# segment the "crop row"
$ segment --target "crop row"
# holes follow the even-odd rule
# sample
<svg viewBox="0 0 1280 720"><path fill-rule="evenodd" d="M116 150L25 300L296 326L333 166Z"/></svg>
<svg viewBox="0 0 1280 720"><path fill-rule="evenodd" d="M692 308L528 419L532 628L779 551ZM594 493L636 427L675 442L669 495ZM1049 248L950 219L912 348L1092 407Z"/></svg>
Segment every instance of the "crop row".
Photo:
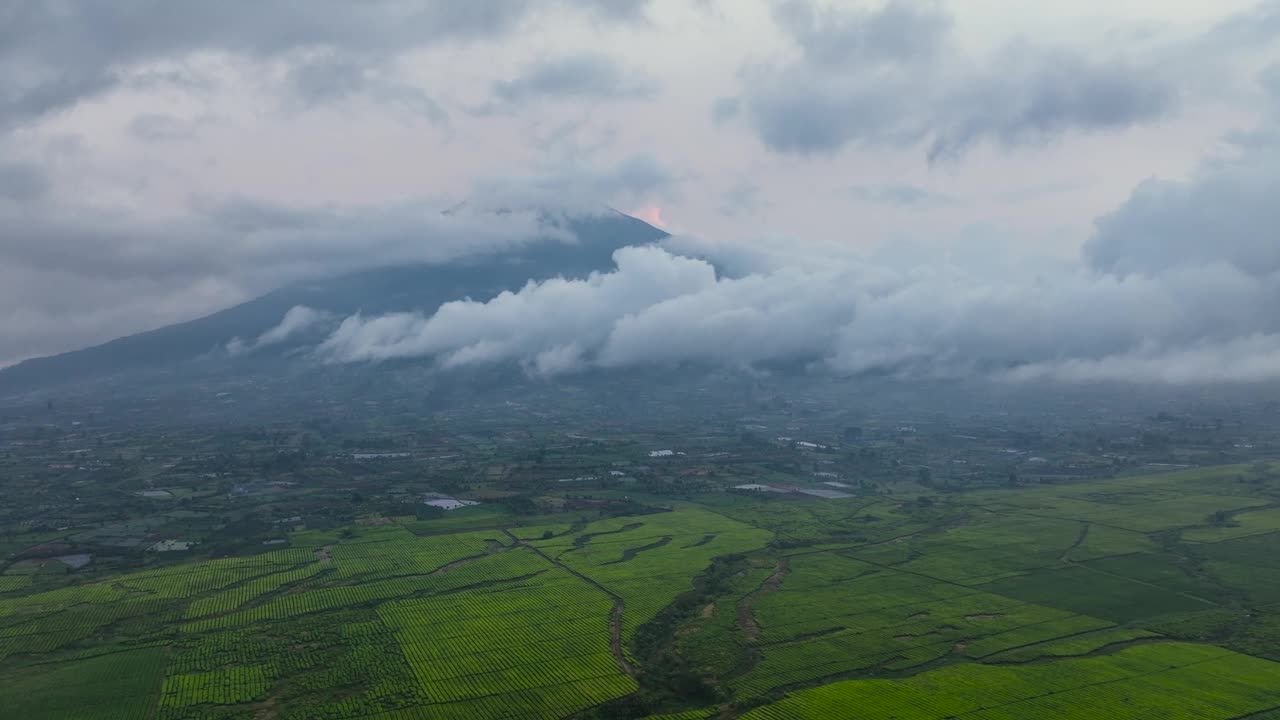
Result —
<svg viewBox="0 0 1280 720"><path fill-rule="evenodd" d="M432 597L389 603L380 609L380 614L392 627L405 627L438 624L454 627L464 627L463 623L480 617L507 615L532 611L545 611L549 608L573 608L585 603L607 602L606 595L560 570L549 570L532 581L519 587L505 586L491 588L486 592L465 593L466 598L475 602L462 602L453 595ZM567 615L576 617L581 614L565 611Z"/></svg>
<svg viewBox="0 0 1280 720"><path fill-rule="evenodd" d="M611 655L607 652L523 665L479 674L442 679L431 679L424 676L423 668L414 665L415 672L418 676L425 692L432 702L449 702L546 686L569 680L590 679L621 674Z"/></svg>
<svg viewBox="0 0 1280 720"><path fill-rule="evenodd" d="M573 661L590 656L606 656L605 673L614 667L606 642L571 641L553 641L517 651L499 651L461 655L433 662L425 659L414 652L414 646L405 646L405 655L420 680L429 687L435 687L437 683L473 676L483 676L523 667L554 667L559 677L566 677L566 669ZM607 637L601 631L600 639Z"/></svg>
<svg viewBox="0 0 1280 720"><path fill-rule="evenodd" d="M263 697L270 688L271 678L276 674L273 668L259 665L231 667L209 672L173 675L166 678L161 691L160 707L178 709L201 704L230 705L247 702Z"/></svg>
<svg viewBox="0 0 1280 720"><path fill-rule="evenodd" d="M425 705L369 716L369 720L554 720L634 691L636 684L626 675L614 675L578 680L488 696L461 702Z"/></svg>
<svg viewBox="0 0 1280 720"><path fill-rule="evenodd" d="M13 592L24 589L32 584L31 576L25 575L5 575L0 577L0 593Z"/></svg>
<svg viewBox="0 0 1280 720"><path fill-rule="evenodd" d="M975 658L984 658L995 653L1032 644L1106 628L1112 626L1112 622L1080 615L1075 615L1025 626L988 636L969 645L965 651L966 655Z"/></svg>
<svg viewBox="0 0 1280 720"><path fill-rule="evenodd" d="M593 611L590 615L574 618L563 617L557 610L542 614L532 612L513 617L510 621L497 624L480 619L467 621L467 629L436 626L412 627L401 629L396 634L408 654L410 647L417 658L427 661L475 653L496 651L513 652L519 649L533 646L542 647L562 641L566 638L607 638L609 607L583 605Z"/></svg>
<svg viewBox="0 0 1280 720"><path fill-rule="evenodd" d="M344 543L334 546L331 551L337 577L369 577L423 574L433 571L451 562L484 553L493 532L479 532L419 538L403 531L391 540L350 544Z"/></svg>
<svg viewBox="0 0 1280 720"><path fill-rule="evenodd" d="M183 629L188 632L202 632L215 629L230 628L255 622L284 619L311 613L377 603L406 595L444 592L474 584L505 580L546 569L546 563L531 552L512 551L494 555L438 575L409 577L311 590L283 595L256 607L222 616L187 623Z"/></svg>
<svg viewBox="0 0 1280 720"><path fill-rule="evenodd" d="M0 657L21 653L45 653L90 637L106 626L131 618L141 618L158 622L163 621L163 615L156 616L157 601L147 600L127 600L112 603L73 606L61 612L38 617L31 620L6 626L0 629Z"/></svg>
<svg viewBox="0 0 1280 720"><path fill-rule="evenodd" d="M503 717L514 708L524 708L516 717L564 716L581 708L586 684L576 686L577 695L565 695L564 682L591 681L591 693L617 685L623 676L609 648L609 618L614 604L604 592L560 569L553 568L523 583L388 603L378 609L386 625L395 628L399 645L422 689L431 702L428 717ZM536 693L541 705L525 705L526 693ZM502 698L502 703L494 705L495 696ZM628 678L622 684L635 687Z"/></svg>
<svg viewBox="0 0 1280 720"><path fill-rule="evenodd" d="M324 570L325 566L314 562L298 568L256 578L193 601L186 611L186 618L195 618L237 610L252 600L283 587L311 577Z"/></svg>
<svg viewBox="0 0 1280 720"><path fill-rule="evenodd" d="M1041 658L1078 656L1085 655L1110 645L1144 639L1160 637L1155 633L1140 629L1117 628L1066 639L1027 646L1002 652L997 655L988 655L985 659L1000 662L1027 662Z"/></svg>
<svg viewBox="0 0 1280 720"><path fill-rule="evenodd" d="M871 680L849 681L798 692L775 704L758 708L743 717L748 720L824 718L839 714L841 708L857 707L861 718L869 720L933 720L950 717L991 720L1036 717L1086 717L1102 713L1118 718L1155 717L1218 720L1272 707L1276 702L1274 688L1280 685L1280 665L1206 646L1166 644L1133 647L1111 656L1018 667L958 665L896 681ZM1216 677L1213 683L1205 683L1206 673Z"/></svg>

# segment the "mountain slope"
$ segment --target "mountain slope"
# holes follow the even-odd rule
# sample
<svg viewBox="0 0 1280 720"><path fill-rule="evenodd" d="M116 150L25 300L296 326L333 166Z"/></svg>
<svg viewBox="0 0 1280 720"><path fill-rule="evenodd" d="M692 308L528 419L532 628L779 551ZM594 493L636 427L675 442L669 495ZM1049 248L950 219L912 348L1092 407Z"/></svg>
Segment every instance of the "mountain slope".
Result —
<svg viewBox="0 0 1280 720"><path fill-rule="evenodd" d="M613 268L611 254L620 247L653 243L668 234L638 219L615 212L604 215L569 219L564 226L578 238L576 244L545 237L512 250L475 256L442 265L416 265L380 268L282 288L250 301L195 320L121 338L89 348L26 361L0 371L0 394L18 393L58 384L81 382L120 374L157 369L169 369L224 347L233 338L253 339L278 324L291 307L302 305L338 316L420 310L431 312L442 303L466 297L484 301L505 290L517 290L527 282L556 276L579 277Z"/></svg>

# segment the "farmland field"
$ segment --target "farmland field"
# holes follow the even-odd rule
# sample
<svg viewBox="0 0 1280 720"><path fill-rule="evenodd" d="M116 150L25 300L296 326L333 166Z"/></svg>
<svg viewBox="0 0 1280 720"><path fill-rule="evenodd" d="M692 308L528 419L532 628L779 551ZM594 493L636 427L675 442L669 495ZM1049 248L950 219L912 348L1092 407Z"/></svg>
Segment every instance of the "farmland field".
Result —
<svg viewBox="0 0 1280 720"><path fill-rule="evenodd" d="M857 708L857 717L873 720L941 720L948 718L1000 719L1089 716L1101 711L1114 718L1183 718L1199 720L1229 720L1280 707L1275 688L1280 684L1280 665L1210 647L1170 644L1132 648L1110 656L1015 668L966 665L928 672L900 681L872 680L842 682L795 694L775 704L756 709L742 716L748 720L846 717L850 709Z"/></svg>
<svg viewBox="0 0 1280 720"><path fill-rule="evenodd" d="M460 529L412 519L288 532L281 548L108 574L0 573L0 706L23 718L342 720L562 718L823 718L827 717L908 718L1138 717L1239 718L1280 708L1280 533L1271 532L1270 495L1214 485L1213 470L1067 485L978 491L948 497L892 496L793 499L724 495L605 517L542 515L522 526L499 512L484 516L497 527Z"/></svg>

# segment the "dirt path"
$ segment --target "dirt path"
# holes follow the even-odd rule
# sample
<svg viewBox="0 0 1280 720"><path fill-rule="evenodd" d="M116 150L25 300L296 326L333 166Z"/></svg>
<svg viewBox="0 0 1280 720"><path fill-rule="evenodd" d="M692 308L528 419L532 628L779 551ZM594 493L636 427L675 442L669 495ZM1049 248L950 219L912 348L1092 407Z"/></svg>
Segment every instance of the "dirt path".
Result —
<svg viewBox="0 0 1280 720"><path fill-rule="evenodd" d="M585 547L590 541L596 537L625 533L642 527L644 523L630 523L616 530L604 531L593 533L583 534L576 538L573 544L575 548Z"/></svg>
<svg viewBox="0 0 1280 720"><path fill-rule="evenodd" d="M640 673L639 669L627 658L622 645L622 620L625 609L625 603L623 599L596 581L565 565L557 559L550 556L537 547L527 543L508 531L504 531L514 540L515 545L529 548L549 562L603 592L611 598L614 603L610 618L610 644L611 652L619 669L634 679L638 677Z"/></svg>
<svg viewBox="0 0 1280 720"><path fill-rule="evenodd" d="M319 564L328 564L331 560L330 550L331 552L331 546L324 546L317 549L315 552Z"/></svg>
<svg viewBox="0 0 1280 720"><path fill-rule="evenodd" d="M713 541L718 536L715 534L709 534L704 536L698 541L690 545L682 546L682 549L694 548L703 546Z"/></svg>
<svg viewBox="0 0 1280 720"><path fill-rule="evenodd" d="M1065 549L1060 557L1060 561L1066 563L1071 563L1070 555L1072 551L1078 548L1086 539L1091 526L1088 522L1082 524L1081 529L1076 539L1069 547Z"/></svg>
<svg viewBox="0 0 1280 720"><path fill-rule="evenodd" d="M782 558L776 563L774 572L763 582L759 588L741 599L737 606L737 617L739 626L743 628L744 633L749 641L754 641L758 639L761 631L754 617L754 605L759 598L776 590L789 571L789 562L788 558Z"/></svg>
<svg viewBox="0 0 1280 720"><path fill-rule="evenodd" d="M496 547L491 546L485 553L458 559L425 574L428 576L433 576L446 573L458 568L511 549L516 546L497 545Z"/></svg>
<svg viewBox="0 0 1280 720"><path fill-rule="evenodd" d="M628 549L624 551L620 559L604 563L601 565L610 565L628 562L641 553L662 547L673 541L671 536L665 536L658 541L642 546Z"/></svg>

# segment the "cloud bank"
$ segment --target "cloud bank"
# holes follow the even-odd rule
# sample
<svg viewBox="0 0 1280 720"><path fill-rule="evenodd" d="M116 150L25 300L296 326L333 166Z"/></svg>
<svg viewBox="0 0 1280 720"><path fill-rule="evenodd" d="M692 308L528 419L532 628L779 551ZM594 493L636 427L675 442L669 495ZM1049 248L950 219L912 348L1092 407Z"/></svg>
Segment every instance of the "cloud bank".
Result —
<svg viewBox="0 0 1280 720"><path fill-rule="evenodd" d="M317 349L321 358L343 362L432 357L442 368L516 362L533 375L551 375L588 369L691 362L736 367L802 362L821 370L851 374L876 373L956 377L983 374L1016 379L1101 380L1176 382L1280 379L1280 365L1266 363L1280 344L1280 320L1271 310L1280 300L1280 277L1257 278L1225 264L1192 272L1177 271L1155 277L1110 275L1076 267L1054 277L1014 276L1001 283L958 269L920 268L905 273L852 264L816 272L790 268L736 278L718 276L713 265L651 247L618 250L615 271L582 280L551 279L486 301L449 302L432 315L406 313L370 318L351 316Z"/></svg>
<svg viewBox="0 0 1280 720"><path fill-rule="evenodd" d="M318 357L337 363L416 357L430 358L442 368L515 362L532 375L546 376L588 369L687 363L756 368L786 363L834 373L958 377L980 375L1015 381L1190 383L1280 381L1280 247L1275 198L1280 197L1280 114L1273 114L1257 130L1232 136L1233 152L1206 160L1189 180L1144 182L1119 208L1100 218L1078 261L1001 262L974 246L964 254L965 265L942 261L887 263L846 253L816 263L778 253L753 255L738 248L676 239L661 247L625 248L615 253L616 270L581 280L551 279L483 302L467 300L445 304L437 313L348 318L317 350ZM740 274L727 275L716 267L748 267ZM706 260L681 255L701 249Z"/></svg>

